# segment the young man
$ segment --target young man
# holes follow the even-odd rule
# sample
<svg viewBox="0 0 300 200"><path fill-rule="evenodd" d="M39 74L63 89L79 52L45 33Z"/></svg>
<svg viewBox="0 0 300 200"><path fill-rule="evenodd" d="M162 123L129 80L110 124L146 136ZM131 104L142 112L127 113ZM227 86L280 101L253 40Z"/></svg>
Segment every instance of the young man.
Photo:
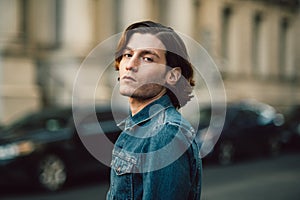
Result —
<svg viewBox="0 0 300 200"><path fill-rule="evenodd" d="M106 199L136 199L151 200L168 199L173 200L200 199L201 187L201 173L202 167L199 155L199 148L194 141L195 133L192 127L181 115L177 110L188 102L191 98L192 86L194 86L193 69L188 57L185 45L182 40L173 29L151 21L144 21L130 25L124 32L119 42L116 53L115 66L119 72L120 90L121 95L129 96L130 115L124 122L124 128L115 145L112 157L111 184Z"/></svg>

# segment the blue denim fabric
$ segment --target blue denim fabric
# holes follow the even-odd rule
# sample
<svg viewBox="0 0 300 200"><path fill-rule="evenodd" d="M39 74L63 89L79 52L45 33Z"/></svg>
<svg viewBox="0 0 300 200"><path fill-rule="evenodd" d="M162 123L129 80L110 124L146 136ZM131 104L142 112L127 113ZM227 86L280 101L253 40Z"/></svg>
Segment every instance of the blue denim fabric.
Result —
<svg viewBox="0 0 300 200"><path fill-rule="evenodd" d="M191 126L172 105L169 97L166 95L158 100L150 104L137 114L132 117L128 117L124 122L124 130L119 137L116 143L112 154L111 171L111 181L110 188L107 195L107 200L133 200L131 199L156 200L162 199L165 200L182 200L191 199L199 200L201 193L201 183L202 167L201 160L199 156L199 148L194 140L195 136L195 132Z"/></svg>

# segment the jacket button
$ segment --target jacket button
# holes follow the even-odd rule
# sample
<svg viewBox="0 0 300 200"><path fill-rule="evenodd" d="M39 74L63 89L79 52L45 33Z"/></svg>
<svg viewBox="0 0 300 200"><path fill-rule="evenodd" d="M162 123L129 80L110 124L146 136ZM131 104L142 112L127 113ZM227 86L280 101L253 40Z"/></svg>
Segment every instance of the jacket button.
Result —
<svg viewBox="0 0 300 200"><path fill-rule="evenodd" d="M116 169L117 173L120 173L121 171L121 167L119 167Z"/></svg>

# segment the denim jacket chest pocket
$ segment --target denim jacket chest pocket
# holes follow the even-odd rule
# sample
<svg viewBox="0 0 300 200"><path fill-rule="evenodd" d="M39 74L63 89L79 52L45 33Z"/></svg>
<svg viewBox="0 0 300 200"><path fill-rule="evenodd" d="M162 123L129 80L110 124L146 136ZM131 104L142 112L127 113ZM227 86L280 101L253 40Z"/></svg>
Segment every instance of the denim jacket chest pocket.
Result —
<svg viewBox="0 0 300 200"><path fill-rule="evenodd" d="M113 182L111 182L110 192L109 197L108 199L123 200L129 200L134 199L133 177L133 173L135 173L137 162L137 158L129 153L123 150L114 149L112 155L112 159L111 166L112 170L111 174Z"/></svg>
<svg viewBox="0 0 300 200"><path fill-rule="evenodd" d="M118 176L130 173L134 173L134 169L136 168L137 162L137 158L133 155L125 151L119 150L114 149L112 155L112 159L111 166L112 168Z"/></svg>

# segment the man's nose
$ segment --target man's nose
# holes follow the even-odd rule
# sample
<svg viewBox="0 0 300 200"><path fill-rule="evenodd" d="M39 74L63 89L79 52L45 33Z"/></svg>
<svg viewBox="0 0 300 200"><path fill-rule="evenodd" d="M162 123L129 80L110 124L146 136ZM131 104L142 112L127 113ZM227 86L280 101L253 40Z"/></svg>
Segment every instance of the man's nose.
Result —
<svg viewBox="0 0 300 200"><path fill-rule="evenodd" d="M135 56L130 57L129 61L128 61L126 66L126 70L131 70L136 71L140 63L140 58L139 60L138 56L134 55Z"/></svg>

